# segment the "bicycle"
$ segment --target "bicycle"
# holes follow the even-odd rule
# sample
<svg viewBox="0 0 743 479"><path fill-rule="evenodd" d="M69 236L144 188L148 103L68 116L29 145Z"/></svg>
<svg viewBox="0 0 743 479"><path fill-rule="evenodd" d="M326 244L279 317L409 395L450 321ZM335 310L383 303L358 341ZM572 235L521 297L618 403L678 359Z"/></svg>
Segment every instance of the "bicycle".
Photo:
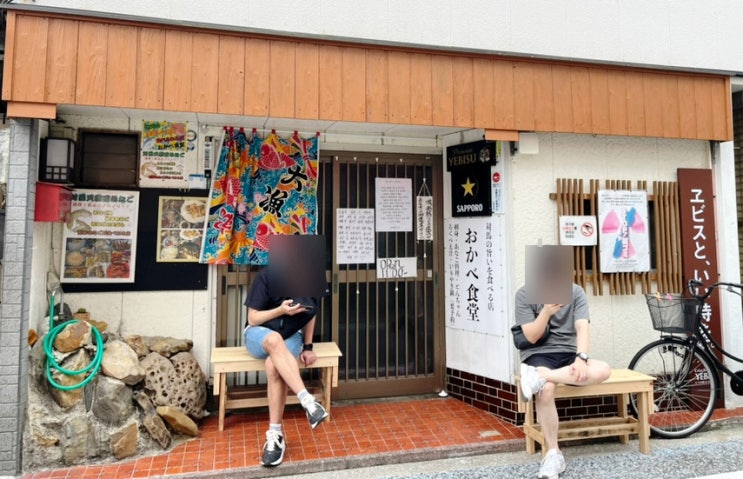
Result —
<svg viewBox="0 0 743 479"><path fill-rule="evenodd" d="M708 286L705 293L699 294L697 289L705 285L692 279L688 286L689 296L678 294L646 294L654 330L661 332L661 338L644 346L630 362L629 368L654 377L654 409L650 417L650 429L654 435L664 438L681 438L689 436L703 427L712 415L720 390L722 371L730 377L732 392L743 396L743 371L732 372L716 355L715 351L741 364L743 360L727 352L711 335L703 321L704 306L714 290L721 288L742 297L743 284L719 282ZM635 398L631 396L630 405L636 416L637 410Z"/></svg>

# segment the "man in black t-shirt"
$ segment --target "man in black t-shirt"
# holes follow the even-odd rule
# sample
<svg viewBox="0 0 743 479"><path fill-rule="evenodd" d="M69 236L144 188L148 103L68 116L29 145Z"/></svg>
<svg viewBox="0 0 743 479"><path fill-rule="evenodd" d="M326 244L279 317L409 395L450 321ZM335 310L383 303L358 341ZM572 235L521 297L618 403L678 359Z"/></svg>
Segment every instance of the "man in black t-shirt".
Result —
<svg viewBox="0 0 743 479"><path fill-rule="evenodd" d="M287 395L287 386L296 394L307 415L311 428L317 427L329 415L326 411L307 390L301 378L296 358L299 357L304 364L309 365L316 361L316 356L312 349L312 340L314 332L316 313L319 307L319 299L309 297L274 297L270 295L270 282L278 280L265 268L259 272L252 285L245 303L248 309L247 324L244 334L245 345L249 353L255 358L265 358L266 372L268 384L269 424L261 462L263 466L276 466L282 462L286 446L281 424Z"/></svg>

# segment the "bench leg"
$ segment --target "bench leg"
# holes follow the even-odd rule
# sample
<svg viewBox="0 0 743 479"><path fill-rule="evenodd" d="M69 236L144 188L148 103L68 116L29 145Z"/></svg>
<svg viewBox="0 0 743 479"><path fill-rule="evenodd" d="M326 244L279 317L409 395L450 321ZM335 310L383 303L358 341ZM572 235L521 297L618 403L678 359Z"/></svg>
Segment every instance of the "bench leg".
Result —
<svg viewBox="0 0 743 479"><path fill-rule="evenodd" d="M328 418L325 420L329 421L333 418L330 414L331 408L331 401L332 379L332 368L322 368L322 378L323 400L323 406L329 414Z"/></svg>
<svg viewBox="0 0 743 479"><path fill-rule="evenodd" d="M224 426L225 412L227 395L226 378L226 374L219 374L220 393L219 398L219 413L218 430L223 432Z"/></svg>
<svg viewBox="0 0 743 479"><path fill-rule="evenodd" d="M532 400L525 405L525 409L524 430L526 438L526 452L529 454L535 454L537 441L531 436L531 428L534 424L534 405Z"/></svg>
<svg viewBox="0 0 743 479"><path fill-rule="evenodd" d="M649 410L650 394L648 391L637 394L638 406L638 411L639 431L638 435L640 452L646 454L650 454L650 443L649 438L650 434L649 419Z"/></svg>
<svg viewBox="0 0 743 479"><path fill-rule="evenodd" d="M629 418L628 407L628 394L617 394L618 412L618 416L625 419ZM630 437L629 434L619 436L619 439L622 444L629 444Z"/></svg>

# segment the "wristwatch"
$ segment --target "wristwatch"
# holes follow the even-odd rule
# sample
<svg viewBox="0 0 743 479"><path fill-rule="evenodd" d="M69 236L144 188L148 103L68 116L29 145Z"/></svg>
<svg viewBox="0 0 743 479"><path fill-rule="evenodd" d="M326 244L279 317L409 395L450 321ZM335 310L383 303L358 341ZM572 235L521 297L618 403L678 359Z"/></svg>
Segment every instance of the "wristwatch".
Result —
<svg viewBox="0 0 743 479"><path fill-rule="evenodd" d="M313 351L313 343L308 343L310 344L303 344L302 351Z"/></svg>
<svg viewBox="0 0 743 479"><path fill-rule="evenodd" d="M576 352L576 356L586 362L588 362L589 357L586 353L582 352L578 352L577 354Z"/></svg>

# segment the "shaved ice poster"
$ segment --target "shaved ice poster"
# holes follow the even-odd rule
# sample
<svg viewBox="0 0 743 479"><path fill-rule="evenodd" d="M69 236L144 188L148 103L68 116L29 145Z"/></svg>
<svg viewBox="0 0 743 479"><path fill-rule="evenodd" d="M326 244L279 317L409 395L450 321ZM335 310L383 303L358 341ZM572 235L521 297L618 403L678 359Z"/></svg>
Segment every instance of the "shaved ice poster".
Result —
<svg viewBox="0 0 743 479"><path fill-rule="evenodd" d="M601 273L632 272L646 272L650 270L650 256L647 191L613 190L598 190L600 269Z"/></svg>

